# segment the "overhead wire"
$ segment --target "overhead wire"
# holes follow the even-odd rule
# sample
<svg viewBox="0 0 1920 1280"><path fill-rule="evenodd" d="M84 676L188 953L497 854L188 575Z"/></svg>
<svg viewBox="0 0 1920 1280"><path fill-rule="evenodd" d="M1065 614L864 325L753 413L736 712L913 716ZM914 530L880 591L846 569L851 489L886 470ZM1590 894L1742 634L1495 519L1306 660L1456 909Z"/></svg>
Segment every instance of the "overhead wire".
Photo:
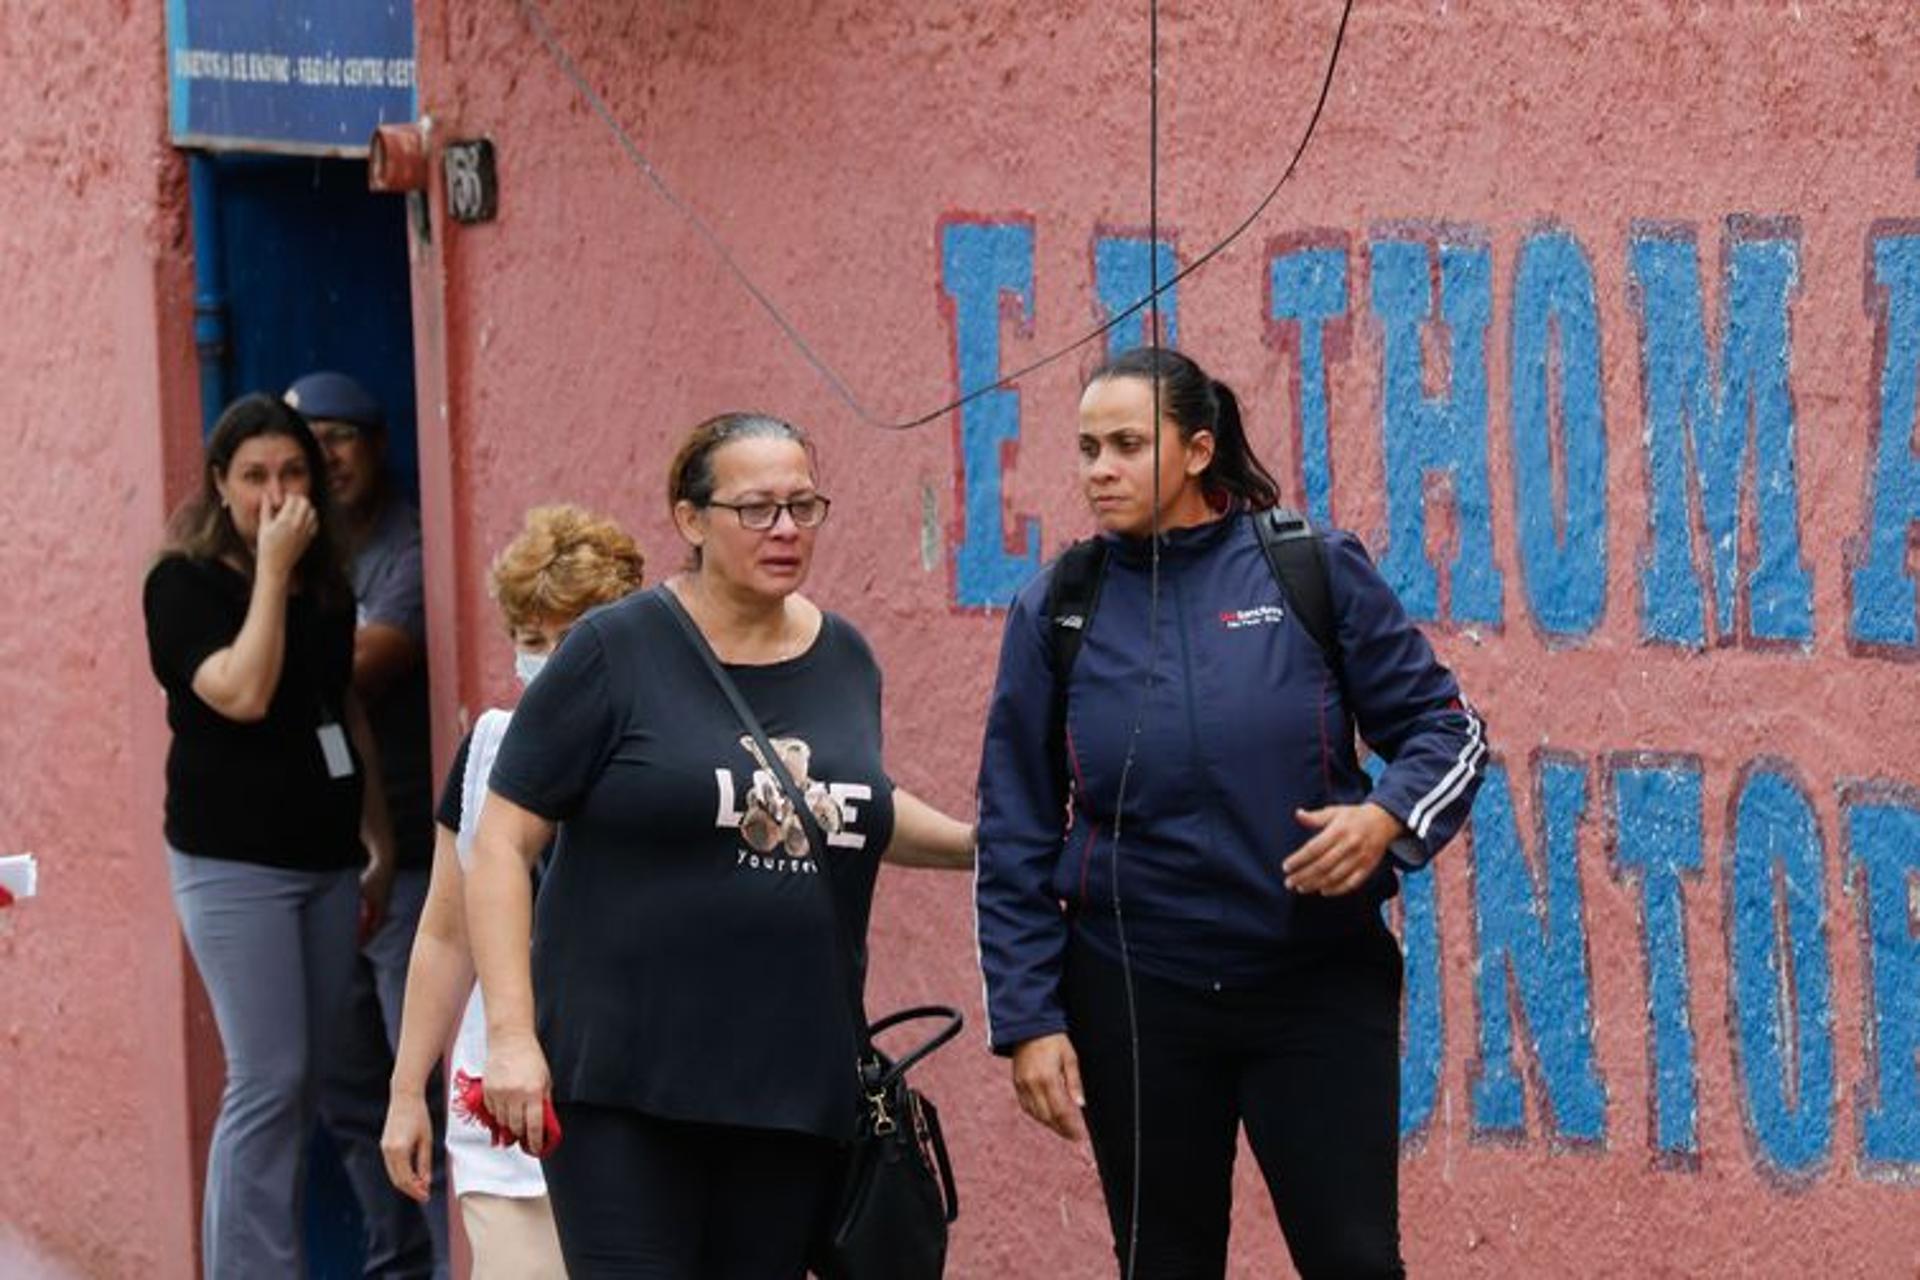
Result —
<svg viewBox="0 0 1920 1280"><path fill-rule="evenodd" d="M1354 0L1345 0L1328 55L1313 110L1285 168L1255 207L1224 237L1164 281L1157 279L1158 236L1149 246L1151 281L1149 292L1073 340L989 382L969 390L931 410L895 421L872 412L840 373L816 349L765 288L756 283L724 241L691 204L680 197L641 148L550 27L537 0L515 0L537 38L593 114L600 119L661 199L686 222L822 381L862 424L879 430L904 431L925 426L995 390L1008 388L1089 344L1151 306L1157 319L1161 296L1215 259L1259 220L1297 170L1314 137L1327 105L1343 49Z"/></svg>

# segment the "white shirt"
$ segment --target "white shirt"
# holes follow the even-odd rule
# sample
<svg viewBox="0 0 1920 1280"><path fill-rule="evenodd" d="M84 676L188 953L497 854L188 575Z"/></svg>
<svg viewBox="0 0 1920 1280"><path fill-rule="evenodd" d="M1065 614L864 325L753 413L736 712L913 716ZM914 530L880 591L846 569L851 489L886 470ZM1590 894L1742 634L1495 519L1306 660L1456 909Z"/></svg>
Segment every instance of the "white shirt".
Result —
<svg viewBox="0 0 1920 1280"><path fill-rule="evenodd" d="M545 1197L546 1188L539 1162L516 1146L494 1147L487 1129L476 1121L461 1119L450 1100L446 1144L456 1196L476 1192L512 1198ZM472 732L462 787L461 819L455 845L463 873L471 870L473 843L492 765L512 714L508 711L491 708L480 717ZM471 990L452 1050L451 1064L456 1075L483 1076L489 1048L482 993L477 981Z"/></svg>

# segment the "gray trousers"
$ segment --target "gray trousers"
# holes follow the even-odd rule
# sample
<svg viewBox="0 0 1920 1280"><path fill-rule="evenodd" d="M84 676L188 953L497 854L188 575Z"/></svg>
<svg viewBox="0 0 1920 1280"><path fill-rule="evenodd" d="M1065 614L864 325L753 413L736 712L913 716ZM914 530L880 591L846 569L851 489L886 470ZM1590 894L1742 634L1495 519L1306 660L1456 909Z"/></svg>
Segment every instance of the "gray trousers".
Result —
<svg viewBox="0 0 1920 1280"><path fill-rule="evenodd" d="M388 1178L379 1145L384 1126L411 951L430 880L429 868L396 871L384 924L363 946L354 966L342 1020L333 1034L320 1092L321 1114L361 1208L367 1242L364 1276L384 1280L422 1280L449 1275L443 1129L446 1108L441 1073L437 1068L428 1082L427 1106L437 1128L431 1196L425 1209L395 1190Z"/></svg>
<svg viewBox="0 0 1920 1280"><path fill-rule="evenodd" d="M173 894L184 932L212 1005L226 1061L226 1081L208 1163L202 1229L204 1273L213 1280L235 1277L297 1277L305 1274L302 1229L306 1150L317 1111L320 1060L336 1031L355 956L359 880L354 869L306 873L168 851Z"/></svg>

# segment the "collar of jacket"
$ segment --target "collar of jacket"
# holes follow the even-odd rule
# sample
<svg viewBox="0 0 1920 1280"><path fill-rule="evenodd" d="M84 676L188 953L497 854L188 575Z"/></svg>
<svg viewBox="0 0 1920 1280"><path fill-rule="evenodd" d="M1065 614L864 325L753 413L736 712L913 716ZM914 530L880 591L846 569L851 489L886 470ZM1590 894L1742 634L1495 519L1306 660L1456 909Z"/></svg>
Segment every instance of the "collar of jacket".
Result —
<svg viewBox="0 0 1920 1280"><path fill-rule="evenodd" d="M1162 561L1190 561L1202 557L1223 543L1238 523L1243 510L1236 504L1217 516L1201 524L1163 531L1159 536ZM1145 567L1151 560L1151 538L1102 533L1102 538L1116 562Z"/></svg>

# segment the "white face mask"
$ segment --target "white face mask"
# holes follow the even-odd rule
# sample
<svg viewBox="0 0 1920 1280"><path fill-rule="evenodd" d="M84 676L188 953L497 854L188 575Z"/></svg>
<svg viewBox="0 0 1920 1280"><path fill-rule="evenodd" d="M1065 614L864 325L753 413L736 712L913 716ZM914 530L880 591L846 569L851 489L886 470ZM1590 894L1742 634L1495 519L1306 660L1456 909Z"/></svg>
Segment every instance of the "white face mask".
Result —
<svg viewBox="0 0 1920 1280"><path fill-rule="evenodd" d="M536 654L516 650L515 661L515 673L523 686L530 683L546 665L549 655L544 653Z"/></svg>

